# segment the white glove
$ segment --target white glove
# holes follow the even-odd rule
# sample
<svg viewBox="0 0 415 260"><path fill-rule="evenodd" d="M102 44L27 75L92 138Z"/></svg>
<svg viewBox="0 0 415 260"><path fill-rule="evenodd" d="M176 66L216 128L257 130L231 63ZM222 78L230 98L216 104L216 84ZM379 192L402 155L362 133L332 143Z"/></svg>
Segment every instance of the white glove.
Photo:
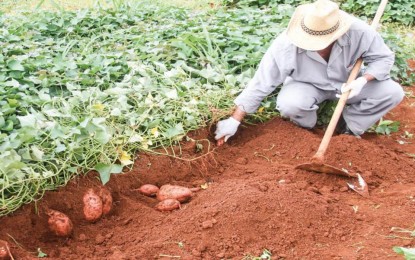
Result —
<svg viewBox="0 0 415 260"><path fill-rule="evenodd" d="M348 98L349 99L350 99L356 96L361 92L362 88L366 85L367 81L367 79L363 76L356 79L349 84L347 85L346 83L342 85L341 90L341 92L342 94L350 90L351 90L349 95ZM338 94L336 95L339 99L341 95Z"/></svg>
<svg viewBox="0 0 415 260"><path fill-rule="evenodd" d="M240 122L232 117L227 118L229 119L222 120L217 123L215 134L215 139L218 140L224 137L224 140L225 142L232 136L237 132L237 129L240 124Z"/></svg>

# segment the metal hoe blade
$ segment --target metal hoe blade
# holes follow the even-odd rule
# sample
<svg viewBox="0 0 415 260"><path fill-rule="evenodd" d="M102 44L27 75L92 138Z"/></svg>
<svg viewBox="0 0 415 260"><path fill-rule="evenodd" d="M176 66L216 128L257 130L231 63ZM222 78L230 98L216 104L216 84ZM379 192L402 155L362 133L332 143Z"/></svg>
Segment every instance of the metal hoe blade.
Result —
<svg viewBox="0 0 415 260"><path fill-rule="evenodd" d="M322 163L316 162L310 162L312 163L308 163L300 164L294 168L299 169L321 173L333 174L348 177L357 177L356 175L348 173L346 170L340 169L330 165Z"/></svg>
<svg viewBox="0 0 415 260"><path fill-rule="evenodd" d="M369 197L368 185L367 184L361 176L361 175L357 173L358 180L358 184L356 185L355 185L351 183L347 183L348 187L359 194L364 197Z"/></svg>
<svg viewBox="0 0 415 260"><path fill-rule="evenodd" d="M348 177L352 177L356 180L357 177L357 181L353 181L355 184L347 182L348 187L360 195L366 198L369 197L369 192L367 183L365 181L359 173L353 174L348 173L346 170L340 169L326 164L314 162L310 163L307 163L301 164L295 167L295 169L299 169L321 173L333 174L336 175Z"/></svg>

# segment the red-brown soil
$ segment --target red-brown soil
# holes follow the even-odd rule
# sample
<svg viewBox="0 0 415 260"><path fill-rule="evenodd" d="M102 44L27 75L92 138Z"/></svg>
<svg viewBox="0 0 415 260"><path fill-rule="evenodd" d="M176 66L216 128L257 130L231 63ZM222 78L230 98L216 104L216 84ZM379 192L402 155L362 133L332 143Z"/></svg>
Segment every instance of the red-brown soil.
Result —
<svg viewBox="0 0 415 260"><path fill-rule="evenodd" d="M67 186L56 191L47 192L42 200L25 206L9 216L0 219L0 238L9 242L15 259L36 259L38 247L52 259L242 259L247 255L258 256L267 248L272 254L272 259L403 259L391 250L393 246L415 247L414 237L409 234L390 231L394 227L415 230L415 158L415 138L405 138L405 131L415 134L415 99L413 94L387 115L386 119L401 121L400 132L385 136L368 133L361 139L346 135L334 136L325 155L326 163L360 173L369 185L370 197L366 198L347 188L346 184L350 179L333 175L313 173L294 169L296 165L309 161L317 149L323 134L323 129L307 131L279 118L254 126L242 126L238 134L221 147L216 147L208 130L196 131L189 136L201 140L204 152L196 152L192 142L184 142L181 149L175 148L176 158L152 154L139 154L134 167L131 172L113 176L107 185L114 198L114 211L95 223L88 223L82 216L82 196L88 188L101 186L95 173L73 179ZM208 187L196 193L189 203L182 204L181 209L171 212L155 211L156 199L141 195L136 189L147 182L159 186L169 183L192 187L207 183ZM45 207L63 212L71 218L74 225L73 235L69 238L58 238L48 230Z"/></svg>

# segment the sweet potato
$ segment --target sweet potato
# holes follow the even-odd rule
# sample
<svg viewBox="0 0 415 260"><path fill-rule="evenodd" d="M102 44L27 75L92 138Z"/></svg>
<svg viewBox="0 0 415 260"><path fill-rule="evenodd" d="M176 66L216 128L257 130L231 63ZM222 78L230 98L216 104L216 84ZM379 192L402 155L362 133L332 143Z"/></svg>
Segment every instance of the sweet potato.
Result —
<svg viewBox="0 0 415 260"><path fill-rule="evenodd" d="M174 199L166 199L164 200L159 202L155 207L157 210L162 211L171 211L180 208L180 203L178 200Z"/></svg>
<svg viewBox="0 0 415 260"><path fill-rule="evenodd" d="M47 215L49 216L48 221L48 225L50 230L56 235L62 237L67 237L71 235L73 229L73 225L72 222L69 217L65 214L59 211L53 210L48 210Z"/></svg>
<svg viewBox="0 0 415 260"><path fill-rule="evenodd" d="M103 204L102 200L99 196L93 189L90 189L84 194L83 199L84 206L83 210L84 216L87 221L94 222L100 218L102 216L103 212Z"/></svg>
<svg viewBox="0 0 415 260"><path fill-rule="evenodd" d="M8 260L12 258L10 250L10 248L7 242L3 240L0 240L0 260Z"/></svg>
<svg viewBox="0 0 415 260"><path fill-rule="evenodd" d="M147 184L143 185L137 190L144 195L152 197L156 195L159 190L160 189L156 186L151 184Z"/></svg>
<svg viewBox="0 0 415 260"><path fill-rule="evenodd" d="M99 192L99 195L102 201L102 214L105 215L109 214L112 209L112 208L113 199L111 193L107 188L103 187L102 186Z"/></svg>
<svg viewBox="0 0 415 260"><path fill-rule="evenodd" d="M161 201L168 199L175 199L179 201L180 202L184 202L189 201L193 194L192 192L189 188L175 185L166 184L161 187L157 194L157 198L160 202Z"/></svg>

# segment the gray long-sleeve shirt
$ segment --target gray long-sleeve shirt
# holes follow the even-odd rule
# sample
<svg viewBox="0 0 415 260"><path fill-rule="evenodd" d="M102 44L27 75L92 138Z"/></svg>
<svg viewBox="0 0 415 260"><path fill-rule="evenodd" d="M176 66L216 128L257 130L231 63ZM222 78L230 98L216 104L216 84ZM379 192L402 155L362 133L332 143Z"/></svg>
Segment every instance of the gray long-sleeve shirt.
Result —
<svg viewBox="0 0 415 260"><path fill-rule="evenodd" d="M299 48L292 44L284 32L275 39L263 57L255 74L246 87L235 100L234 103L246 112L251 113L255 112L263 99L273 91L276 87L284 82L289 77L296 81L309 83L320 89L327 90L336 90L340 89L341 85L346 82L353 66L359 57L363 58L365 65L364 73L372 75L378 80L384 80L390 78L389 74L394 62L394 53L388 48L379 34L363 21L355 19L349 30L336 41L332 49L328 63L315 51L309 51Z"/></svg>

